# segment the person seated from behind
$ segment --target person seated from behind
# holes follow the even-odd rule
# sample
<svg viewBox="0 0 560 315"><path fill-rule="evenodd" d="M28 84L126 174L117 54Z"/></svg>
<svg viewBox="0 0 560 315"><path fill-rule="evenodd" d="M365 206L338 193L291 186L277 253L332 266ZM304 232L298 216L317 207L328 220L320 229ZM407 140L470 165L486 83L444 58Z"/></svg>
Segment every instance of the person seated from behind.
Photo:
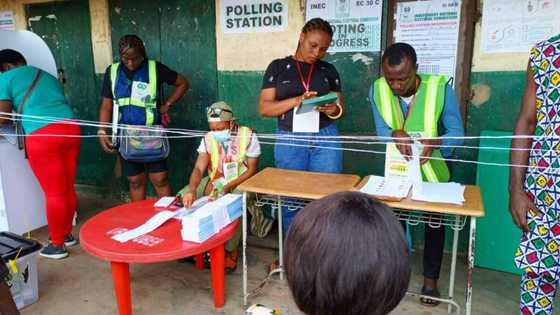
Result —
<svg viewBox="0 0 560 315"><path fill-rule="evenodd" d="M289 287L296 304L303 313L310 315L333 315L337 314L354 315L378 315L387 314L396 307L405 294L408 287L410 275L410 263L406 240L401 226L391 209L368 195L357 192L340 192L312 202L295 216L284 244L285 270Z"/></svg>
<svg viewBox="0 0 560 315"><path fill-rule="evenodd" d="M214 199L231 192L241 183L252 176L257 172L258 160L261 153L260 145L255 132L250 128L236 124L231 107L222 101L212 104L207 110L207 117L210 130L202 140L198 149L198 156L188 184L180 193L185 207L190 208L194 201L203 196L209 196ZM234 236L225 245L226 254L225 265L227 271L235 271L238 256L237 249L240 237L240 230L238 229ZM206 171L209 175L203 178Z"/></svg>

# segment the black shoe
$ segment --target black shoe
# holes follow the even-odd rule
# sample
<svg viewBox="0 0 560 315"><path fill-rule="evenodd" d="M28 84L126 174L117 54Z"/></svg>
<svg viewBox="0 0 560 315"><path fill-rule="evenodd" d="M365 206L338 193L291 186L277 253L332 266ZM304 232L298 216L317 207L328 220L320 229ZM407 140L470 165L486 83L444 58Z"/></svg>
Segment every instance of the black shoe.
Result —
<svg viewBox="0 0 560 315"><path fill-rule="evenodd" d="M69 254L64 245L58 246L55 245L51 243L50 242L47 246L43 247L41 251L39 253L40 256L53 259L61 259L65 258L69 256Z"/></svg>
<svg viewBox="0 0 560 315"><path fill-rule="evenodd" d="M79 244L79 242L78 240L74 238L72 234L68 234L68 235L64 237L64 244L67 248L75 246Z"/></svg>

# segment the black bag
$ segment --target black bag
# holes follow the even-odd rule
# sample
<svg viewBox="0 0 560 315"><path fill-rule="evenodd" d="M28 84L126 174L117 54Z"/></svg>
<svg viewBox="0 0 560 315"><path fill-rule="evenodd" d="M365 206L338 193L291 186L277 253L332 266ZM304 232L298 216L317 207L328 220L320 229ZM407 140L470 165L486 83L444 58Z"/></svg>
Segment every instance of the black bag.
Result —
<svg viewBox="0 0 560 315"><path fill-rule="evenodd" d="M22 118L21 114L23 113L23 109L26 101L35 87L37 82L42 74L42 70L38 69L36 74L31 84L27 90L24 96L20 102L18 108L18 116L15 120L15 128L17 140L18 150L25 150L25 135L22 124Z"/></svg>

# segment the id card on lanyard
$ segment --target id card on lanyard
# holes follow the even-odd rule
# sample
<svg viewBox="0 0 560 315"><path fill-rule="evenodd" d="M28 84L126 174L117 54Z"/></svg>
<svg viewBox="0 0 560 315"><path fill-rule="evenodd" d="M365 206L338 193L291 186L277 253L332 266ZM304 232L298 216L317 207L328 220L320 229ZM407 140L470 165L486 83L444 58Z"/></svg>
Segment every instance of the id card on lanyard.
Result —
<svg viewBox="0 0 560 315"><path fill-rule="evenodd" d="M232 181L238 177L238 163L234 162L223 163L223 172L225 180L228 183Z"/></svg>
<svg viewBox="0 0 560 315"><path fill-rule="evenodd" d="M319 132L320 118L320 113L315 110L305 113L297 114L297 106L293 111L292 132L311 132L315 133ZM305 92L309 92L312 74L314 70L314 64L311 65L307 76L307 80L304 80L304 78L299 61L295 60L296 64L296 70L297 70L302 84L304 88Z"/></svg>

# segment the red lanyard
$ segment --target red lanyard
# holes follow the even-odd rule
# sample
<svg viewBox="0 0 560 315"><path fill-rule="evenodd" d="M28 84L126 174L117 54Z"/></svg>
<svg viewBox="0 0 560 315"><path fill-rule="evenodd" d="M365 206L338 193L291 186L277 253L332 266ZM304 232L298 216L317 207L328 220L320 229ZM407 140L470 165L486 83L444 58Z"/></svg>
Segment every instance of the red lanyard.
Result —
<svg viewBox="0 0 560 315"><path fill-rule="evenodd" d="M300 64L299 65L299 61L295 60L296 62L296 66L298 73L300 77L301 82L305 90L305 92L308 92L310 88L310 84L311 78L314 68L314 64L311 64L311 66L307 76L307 81L304 81L304 79Z"/></svg>

